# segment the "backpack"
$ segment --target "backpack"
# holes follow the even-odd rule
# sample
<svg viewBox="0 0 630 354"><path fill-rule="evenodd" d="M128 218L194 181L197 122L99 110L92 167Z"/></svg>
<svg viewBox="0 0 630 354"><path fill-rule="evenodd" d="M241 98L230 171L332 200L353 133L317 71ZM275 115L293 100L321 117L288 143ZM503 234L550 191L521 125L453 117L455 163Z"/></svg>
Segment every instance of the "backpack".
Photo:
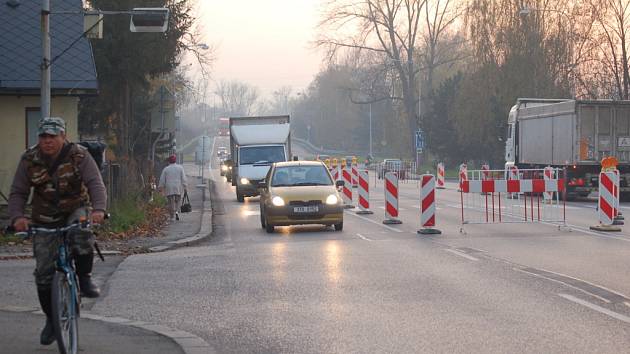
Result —
<svg viewBox="0 0 630 354"><path fill-rule="evenodd" d="M106 144L101 142L95 141L85 141L77 143L86 148L96 163L97 167L98 167L99 171L102 171L102 167L104 160L104 153L107 146Z"/></svg>

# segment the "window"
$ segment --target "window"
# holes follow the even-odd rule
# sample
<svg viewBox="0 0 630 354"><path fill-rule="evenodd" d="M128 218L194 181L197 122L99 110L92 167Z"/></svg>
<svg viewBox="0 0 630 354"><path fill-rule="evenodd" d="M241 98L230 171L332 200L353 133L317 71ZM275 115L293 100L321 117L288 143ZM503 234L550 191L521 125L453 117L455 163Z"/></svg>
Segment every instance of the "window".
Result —
<svg viewBox="0 0 630 354"><path fill-rule="evenodd" d="M276 162L286 161L284 151L284 146L253 146L249 147L244 147L240 148L239 165L264 164L270 164Z"/></svg>
<svg viewBox="0 0 630 354"><path fill-rule="evenodd" d="M38 143L38 125L41 115L40 108L26 108L25 117L26 115L26 149Z"/></svg>
<svg viewBox="0 0 630 354"><path fill-rule="evenodd" d="M272 187L289 186L307 186L328 185L332 185L333 183L326 168L320 164L316 166L302 166L280 167L275 169L272 179Z"/></svg>

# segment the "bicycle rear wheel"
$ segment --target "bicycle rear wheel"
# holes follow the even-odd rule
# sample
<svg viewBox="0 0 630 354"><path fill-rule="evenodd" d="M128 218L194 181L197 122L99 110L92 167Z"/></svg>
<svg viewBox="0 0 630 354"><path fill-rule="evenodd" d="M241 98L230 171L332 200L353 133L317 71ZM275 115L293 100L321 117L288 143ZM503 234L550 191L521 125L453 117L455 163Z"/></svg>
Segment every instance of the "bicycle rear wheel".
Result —
<svg viewBox="0 0 630 354"><path fill-rule="evenodd" d="M76 286L71 286L68 276L64 272L57 271L53 277L52 290L52 322L59 350L61 354L76 354L78 351L78 315Z"/></svg>

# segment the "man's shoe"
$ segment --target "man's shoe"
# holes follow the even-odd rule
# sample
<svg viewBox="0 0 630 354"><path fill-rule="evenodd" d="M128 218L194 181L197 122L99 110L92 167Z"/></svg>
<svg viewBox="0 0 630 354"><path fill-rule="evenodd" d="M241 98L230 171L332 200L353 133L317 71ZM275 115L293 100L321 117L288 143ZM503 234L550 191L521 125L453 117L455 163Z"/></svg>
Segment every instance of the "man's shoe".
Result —
<svg viewBox="0 0 630 354"><path fill-rule="evenodd" d="M100 290L98 286L92 282L91 274L85 274L83 275L79 275L79 284L81 296L89 298L96 298L100 296Z"/></svg>
<svg viewBox="0 0 630 354"><path fill-rule="evenodd" d="M93 283L91 275L93 264L93 254L84 255L76 256L75 259L76 272L78 276L81 295L88 298L94 298L100 296L100 291L98 287Z"/></svg>
<svg viewBox="0 0 630 354"><path fill-rule="evenodd" d="M40 344L43 345L48 345L52 344L55 340L56 339L54 333L53 326L51 320L47 317L45 326L41 333L40 338Z"/></svg>
<svg viewBox="0 0 630 354"><path fill-rule="evenodd" d="M179 213L176 213L175 216L177 221L179 221L180 220Z"/></svg>

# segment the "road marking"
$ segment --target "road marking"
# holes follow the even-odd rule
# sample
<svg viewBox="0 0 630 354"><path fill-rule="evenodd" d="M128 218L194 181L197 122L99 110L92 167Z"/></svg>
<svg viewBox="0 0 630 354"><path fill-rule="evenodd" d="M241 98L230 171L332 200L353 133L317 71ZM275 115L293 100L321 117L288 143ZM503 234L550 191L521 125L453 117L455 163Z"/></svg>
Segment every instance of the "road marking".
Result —
<svg viewBox="0 0 630 354"><path fill-rule="evenodd" d="M380 206L377 208L384 210L385 210L385 206ZM398 210L401 211L406 211L406 209L402 208L399 207Z"/></svg>
<svg viewBox="0 0 630 354"><path fill-rule="evenodd" d="M395 232L400 233L404 231L388 226L370 219L366 217L361 216L351 212L346 211L347 216L348 215L351 215L358 218L362 219L369 222L383 227Z"/></svg>
<svg viewBox="0 0 630 354"><path fill-rule="evenodd" d="M608 303L612 302L611 301L602 297L585 290L557 279L550 278L543 275L534 273L521 269L517 268L513 268L513 270L521 272L530 275L541 278L564 285L571 288L582 292L586 294L596 298L604 302ZM578 280L580 279L575 279Z"/></svg>
<svg viewBox="0 0 630 354"><path fill-rule="evenodd" d="M366 237L359 233L355 234L362 239L366 241L373 241L373 240Z"/></svg>
<svg viewBox="0 0 630 354"><path fill-rule="evenodd" d="M478 261L480 260L476 258L466 254L453 249L444 249L444 250L453 254L467 259L473 261Z"/></svg>
<svg viewBox="0 0 630 354"><path fill-rule="evenodd" d="M557 295L567 300L571 301L589 308L593 310L601 313L616 319L630 324L630 317L618 313L607 309L597 305L575 297L571 295L561 293Z"/></svg>
<svg viewBox="0 0 630 354"><path fill-rule="evenodd" d="M604 238L613 239L619 240L627 242L630 242L630 239L629 239L622 237L618 237L589 230L580 226L575 225L567 223L566 226L579 232L590 235ZM540 224L550 225L556 227L561 226L563 226L556 223L546 222L541 221Z"/></svg>

